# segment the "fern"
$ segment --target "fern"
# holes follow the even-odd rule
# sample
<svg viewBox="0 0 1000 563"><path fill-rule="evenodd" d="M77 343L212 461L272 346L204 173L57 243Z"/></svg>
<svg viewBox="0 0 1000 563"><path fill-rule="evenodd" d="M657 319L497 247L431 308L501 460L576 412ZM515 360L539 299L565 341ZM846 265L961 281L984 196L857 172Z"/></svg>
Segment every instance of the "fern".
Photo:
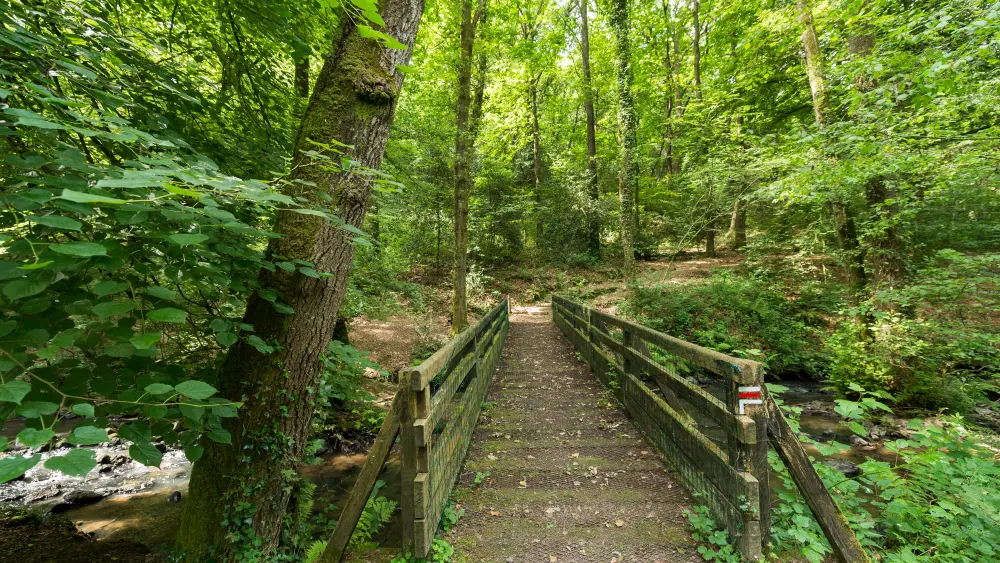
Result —
<svg viewBox="0 0 1000 563"><path fill-rule="evenodd" d="M327 546L327 541L317 540L311 544L305 555L304 563L317 563L325 550Z"/></svg>

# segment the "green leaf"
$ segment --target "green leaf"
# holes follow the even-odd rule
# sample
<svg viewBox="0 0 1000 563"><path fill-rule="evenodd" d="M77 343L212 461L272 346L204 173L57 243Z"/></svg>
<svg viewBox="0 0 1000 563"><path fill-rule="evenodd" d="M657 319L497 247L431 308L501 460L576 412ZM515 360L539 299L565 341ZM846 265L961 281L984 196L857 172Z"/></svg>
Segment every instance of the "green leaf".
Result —
<svg viewBox="0 0 1000 563"><path fill-rule="evenodd" d="M0 436L0 452L6 451L9 441L6 437Z"/></svg>
<svg viewBox="0 0 1000 563"><path fill-rule="evenodd" d="M170 300L174 300L176 296L175 292L171 289L159 286L151 286L146 288L146 291L148 294L161 299Z"/></svg>
<svg viewBox="0 0 1000 563"><path fill-rule="evenodd" d="M223 405L217 405L212 408L212 413L222 418L229 418L237 416L238 412L236 404L225 404Z"/></svg>
<svg viewBox="0 0 1000 563"><path fill-rule="evenodd" d="M217 389L206 383L196 380L188 380L175 386L176 391L183 395L193 399L202 400L206 399L217 393Z"/></svg>
<svg viewBox="0 0 1000 563"><path fill-rule="evenodd" d="M29 457L15 456L10 456L0 460L0 484L8 482L19 477L37 464L41 459L39 453Z"/></svg>
<svg viewBox="0 0 1000 563"><path fill-rule="evenodd" d="M208 438L218 443L226 444L231 445L231 434L226 430L222 428L212 428L205 434Z"/></svg>
<svg viewBox="0 0 1000 563"><path fill-rule="evenodd" d="M31 391L31 383L20 381L11 381L5 384L0 384L0 402L7 402L20 404L21 400Z"/></svg>
<svg viewBox="0 0 1000 563"><path fill-rule="evenodd" d="M69 242L71 243L55 244L49 246L50 250L62 254L84 257L101 256L106 256L107 252L106 248L100 244L89 242Z"/></svg>
<svg viewBox="0 0 1000 563"><path fill-rule="evenodd" d="M61 230L80 231L82 226L81 222L74 219L57 215L46 215L42 216L31 216L27 219L33 223Z"/></svg>
<svg viewBox="0 0 1000 563"><path fill-rule="evenodd" d="M124 283L108 280L99 283L93 287L93 292L100 297L103 297L121 292L129 288L128 284Z"/></svg>
<svg viewBox="0 0 1000 563"><path fill-rule="evenodd" d="M3 289L3 294L11 300L15 300L35 295L45 290L49 284L48 282L37 278L25 278L13 281L7 284Z"/></svg>
<svg viewBox="0 0 1000 563"><path fill-rule="evenodd" d="M120 315L132 311L137 307L134 301L123 301L121 302L105 302L94 306L92 310L100 319L105 319L111 317Z"/></svg>
<svg viewBox="0 0 1000 563"><path fill-rule="evenodd" d="M18 414L27 418L34 418L55 413L58 409L58 404L47 402L32 401L21 404L16 410Z"/></svg>
<svg viewBox="0 0 1000 563"><path fill-rule="evenodd" d="M98 428L94 426L77 426L67 438L67 442L78 445L95 445L101 443L110 441L107 432L104 428Z"/></svg>
<svg viewBox="0 0 1000 563"><path fill-rule="evenodd" d="M221 332L215 335L216 340L221 346L225 347L229 347L236 343L238 339L237 335L228 331L224 331L226 332Z"/></svg>
<svg viewBox="0 0 1000 563"><path fill-rule="evenodd" d="M145 387L144 390L146 392L153 395L161 395L173 392L174 391L174 387L170 385L159 383L154 383Z"/></svg>
<svg viewBox="0 0 1000 563"><path fill-rule="evenodd" d="M147 349L152 347L161 341L162 333L158 332L153 333L148 333L138 334L130 338L130 342L138 349Z"/></svg>
<svg viewBox="0 0 1000 563"><path fill-rule="evenodd" d="M154 310L148 313L147 316L150 320L161 322L176 323L181 324L186 322L187 312L174 308L164 308Z"/></svg>
<svg viewBox="0 0 1000 563"><path fill-rule="evenodd" d="M126 201L119 199L97 195L74 191L75 190L64 189L62 193L59 197L62 199L78 203L96 203L119 204L123 204L127 203Z"/></svg>
<svg viewBox="0 0 1000 563"><path fill-rule="evenodd" d="M204 448L202 446L195 444L191 444L189 445L185 445L183 449L186 457L189 461L193 463L198 461L202 456L204 452Z"/></svg>
<svg viewBox="0 0 1000 563"><path fill-rule="evenodd" d="M51 429L45 429L39 430L31 428L25 428L17 434L17 440L22 444L30 448L38 448L51 440L56 435Z"/></svg>
<svg viewBox="0 0 1000 563"><path fill-rule="evenodd" d="M77 476L81 477L87 475L97 464L94 450L79 448L81 449L74 449L62 456L49 458L45 463L45 468L58 471L70 476Z"/></svg>
<svg viewBox="0 0 1000 563"><path fill-rule="evenodd" d="M121 438L134 443L147 442L151 440L151 432L148 423L142 421L138 421L133 423L120 426L118 433Z"/></svg>
<svg viewBox="0 0 1000 563"><path fill-rule="evenodd" d="M162 461L162 453L152 444L148 442L138 442L131 446L128 451L131 458L144 465L152 467L159 467Z"/></svg>
<svg viewBox="0 0 1000 563"><path fill-rule="evenodd" d="M199 244L209 239L208 235L200 234L174 234L166 238L183 247L191 245Z"/></svg>
<svg viewBox="0 0 1000 563"><path fill-rule="evenodd" d="M91 417L95 416L95 410L93 405L86 403L80 403L73 405L70 409L70 411L77 415L87 417Z"/></svg>
<svg viewBox="0 0 1000 563"><path fill-rule="evenodd" d="M195 422L200 421L206 412L206 408L202 406L197 406L182 404L178 406L181 414L185 417Z"/></svg>

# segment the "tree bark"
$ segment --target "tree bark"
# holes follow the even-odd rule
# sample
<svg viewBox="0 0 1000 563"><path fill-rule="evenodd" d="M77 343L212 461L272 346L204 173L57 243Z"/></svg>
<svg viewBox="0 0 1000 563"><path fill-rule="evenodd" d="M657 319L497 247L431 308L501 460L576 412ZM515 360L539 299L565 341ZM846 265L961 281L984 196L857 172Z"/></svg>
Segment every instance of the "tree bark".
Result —
<svg viewBox="0 0 1000 563"><path fill-rule="evenodd" d="M611 4L610 22L615 36L617 49L616 71L618 94L618 115L619 125L622 133L621 164L619 175L620 223L623 258L623 271L626 281L635 276L635 261L633 245L634 233L633 211L634 207L632 187L638 176L638 167L636 162L637 140L637 118L635 110L632 89L634 79L631 64L630 19L628 0L614 0Z"/></svg>
<svg viewBox="0 0 1000 563"><path fill-rule="evenodd" d="M869 252L867 253L871 263L872 293L878 302L878 291L884 289L893 290L903 286L906 269L903 254L903 244L896 222L898 218L898 209L893 200L895 195L887 185L883 177L875 177L866 182L866 200L876 222L874 234L868 238Z"/></svg>
<svg viewBox="0 0 1000 563"><path fill-rule="evenodd" d="M694 74L695 96L697 100L702 101L701 76L701 44L700 8L700 0L694 0L692 8L693 28L693 40L692 44L693 52L693 68Z"/></svg>
<svg viewBox="0 0 1000 563"><path fill-rule="evenodd" d="M581 35L581 45L583 72L584 106L587 122L587 141L588 175L587 182L590 207L588 231L589 250L594 257L600 257L600 241L601 223L598 211L599 199L599 182L597 166L596 145L596 124L590 63L588 17L588 0L581 0L580 5Z"/></svg>
<svg viewBox="0 0 1000 563"><path fill-rule="evenodd" d="M847 274L847 282L849 293L849 299L852 304L856 304L863 294L866 284L866 277L864 267L864 254L859 244L853 218L846 205L841 202L835 201L830 204L835 226L838 244Z"/></svg>
<svg viewBox="0 0 1000 563"><path fill-rule="evenodd" d="M312 421L316 385L321 375L319 357L325 353L332 336L352 263L354 234L322 218L289 210L278 212L273 230L281 235L269 244L269 255L312 263L315 270L332 276L316 278L296 272L262 270L259 286L277 291L280 300L295 310L295 314L282 314L257 292L249 300L243 322L253 326L253 334L275 348L266 356L243 339L229 350L218 380L221 397L244 403L237 418L225 419L224 427L231 433L232 445L206 441L202 458L194 465L177 544L189 560L202 561L210 548L214 548L213 560L230 561L270 558L278 546L294 481L296 463L303 455ZM316 81L295 142L292 177L288 195L311 200L318 207L327 204L315 193L319 188L332 198L335 211L346 224L361 228L373 182L367 174L341 173L328 164L318 165L306 152L316 150L326 153L333 163L340 163L340 153L313 144L335 141L352 146L349 152L356 161L370 168L379 168L404 77L397 67L408 62L424 6L423 0L386 0L381 7L386 32L408 46L405 50L388 50L372 39L363 38L348 17L334 33L335 43Z"/></svg>
<svg viewBox="0 0 1000 563"><path fill-rule="evenodd" d="M541 213L542 205L541 182L542 167L540 131L538 115L538 88L541 77L541 72L533 77L530 86L530 98L532 117L533 161L533 178L535 205L536 227L535 246L540 247L543 234L543 221Z"/></svg>
<svg viewBox="0 0 1000 563"><path fill-rule="evenodd" d="M301 97L307 97L309 94L309 58L307 54L295 62L294 69L294 81L297 94Z"/></svg>
<svg viewBox="0 0 1000 563"><path fill-rule="evenodd" d="M474 149L473 132L470 127L470 106L472 102L472 62L476 28L486 1L481 0L481 4L473 17L471 0L462 0L462 13L460 38L460 62L458 76L458 97L456 109L456 143L455 174L454 231L455 248L454 261L454 288L452 318L452 331L457 334L468 326L466 281L468 266L468 228L469 200L472 183L472 164Z"/></svg>
<svg viewBox="0 0 1000 563"><path fill-rule="evenodd" d="M732 248L737 251L746 245L746 201L742 198L737 198L734 204L730 225L730 238L732 242Z"/></svg>
<svg viewBox="0 0 1000 563"><path fill-rule="evenodd" d="M713 217L706 226L705 247L705 257L712 258L716 257L716 247L715 243L716 235L716 219Z"/></svg>
<svg viewBox="0 0 1000 563"><path fill-rule="evenodd" d="M797 0L797 7L799 14L799 20L803 27L802 40L806 61L806 68L810 86L814 108L815 120L820 127L824 126L827 101L825 86L822 70L822 56L810 6L809 0Z"/></svg>

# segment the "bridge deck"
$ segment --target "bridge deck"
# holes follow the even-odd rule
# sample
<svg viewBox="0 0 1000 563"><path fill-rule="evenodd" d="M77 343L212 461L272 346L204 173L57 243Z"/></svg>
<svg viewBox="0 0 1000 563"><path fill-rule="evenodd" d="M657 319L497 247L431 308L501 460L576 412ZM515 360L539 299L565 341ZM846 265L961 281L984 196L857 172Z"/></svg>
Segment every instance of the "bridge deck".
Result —
<svg viewBox="0 0 1000 563"><path fill-rule="evenodd" d="M681 515L692 499L620 409L608 400L608 395L552 321L548 306L536 312L513 311L508 341L488 397L489 404L477 428L454 495L466 512L451 533L457 548L471 562L549 563L554 562L690 562L701 561Z"/></svg>

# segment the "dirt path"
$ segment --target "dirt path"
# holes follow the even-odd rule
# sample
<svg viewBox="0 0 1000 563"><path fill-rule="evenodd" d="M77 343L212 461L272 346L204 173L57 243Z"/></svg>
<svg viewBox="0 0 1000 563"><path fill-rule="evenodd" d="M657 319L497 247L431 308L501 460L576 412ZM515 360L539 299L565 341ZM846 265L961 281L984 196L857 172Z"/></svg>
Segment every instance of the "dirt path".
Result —
<svg viewBox="0 0 1000 563"><path fill-rule="evenodd" d="M466 511L451 533L457 552L476 563L628 562L665 563L700 561L681 513L692 504L688 495L620 409L610 403L604 389L553 324L549 307L532 312L514 310L506 349L488 397L489 405L476 431L454 498Z"/></svg>

